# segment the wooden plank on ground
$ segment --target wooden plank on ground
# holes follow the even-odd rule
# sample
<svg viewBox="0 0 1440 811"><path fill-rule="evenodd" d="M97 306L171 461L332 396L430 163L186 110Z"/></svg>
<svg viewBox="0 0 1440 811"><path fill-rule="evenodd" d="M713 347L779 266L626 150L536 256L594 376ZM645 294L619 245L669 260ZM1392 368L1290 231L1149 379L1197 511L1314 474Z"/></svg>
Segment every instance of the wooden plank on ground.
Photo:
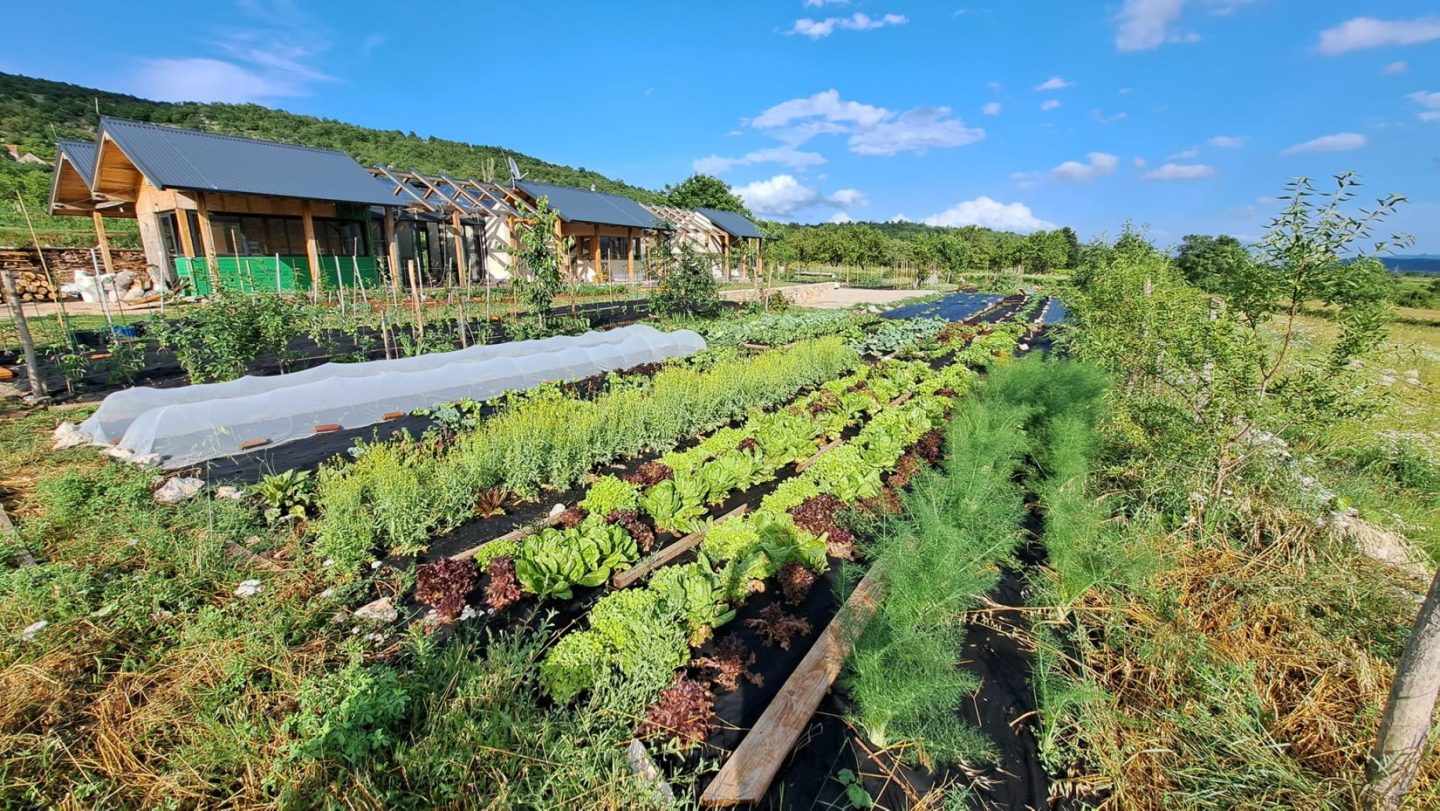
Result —
<svg viewBox="0 0 1440 811"><path fill-rule="evenodd" d="M499 542L519 540L541 530L555 525L563 513L556 513L537 523L522 527L452 555L451 560L467 560L475 558L483 547Z"/></svg>
<svg viewBox="0 0 1440 811"><path fill-rule="evenodd" d="M697 546L704 538L709 527L688 535L664 548L654 555L631 568L617 573L612 579L612 586L617 589L626 588L642 579L654 570L667 565L681 555ZM748 509L748 505L743 504L716 519L715 524L743 515Z"/></svg>
<svg viewBox="0 0 1440 811"><path fill-rule="evenodd" d="M701 796L701 806L718 807L757 803L764 797L779 770L808 724L824 696L838 676L852 646L873 613L880 598L880 585L868 574L859 584L746 736Z"/></svg>

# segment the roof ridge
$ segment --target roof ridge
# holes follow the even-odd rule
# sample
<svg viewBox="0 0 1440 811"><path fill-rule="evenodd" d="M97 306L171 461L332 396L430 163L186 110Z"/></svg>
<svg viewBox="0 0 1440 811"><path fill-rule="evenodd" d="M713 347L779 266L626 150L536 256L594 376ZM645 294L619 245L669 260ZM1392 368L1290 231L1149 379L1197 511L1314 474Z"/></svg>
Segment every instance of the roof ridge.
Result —
<svg viewBox="0 0 1440 811"><path fill-rule="evenodd" d="M181 133L190 135L240 141L298 149L329 154L336 154L354 158L350 154L341 150L279 141L265 138L259 138L171 125L107 116L101 116L102 129L107 121Z"/></svg>

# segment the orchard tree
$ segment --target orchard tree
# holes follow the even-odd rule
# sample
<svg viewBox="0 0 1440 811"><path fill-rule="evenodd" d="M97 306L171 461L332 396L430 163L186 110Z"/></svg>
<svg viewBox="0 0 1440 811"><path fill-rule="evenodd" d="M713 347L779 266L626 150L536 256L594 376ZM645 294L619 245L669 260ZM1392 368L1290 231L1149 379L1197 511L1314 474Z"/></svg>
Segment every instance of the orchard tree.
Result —
<svg viewBox="0 0 1440 811"><path fill-rule="evenodd" d="M1184 236L1176 256L1176 264L1188 282L1210 291L1220 291L1229 279L1245 272L1247 264L1252 261L1248 251L1236 238L1227 235L1213 236L1192 234Z"/></svg>
<svg viewBox="0 0 1440 811"><path fill-rule="evenodd" d="M696 173L675 186L666 186L663 192L669 204L681 208L690 209L703 207L738 213L746 216L750 214L743 202L731 190L725 182L714 176Z"/></svg>
<svg viewBox="0 0 1440 811"><path fill-rule="evenodd" d="M517 228L518 246L515 256L517 267L514 283L520 299L543 327L547 319L553 299L565 286L560 270L562 252L566 250L568 241L558 236L558 215L550 208L547 198L542 197L537 201L535 214Z"/></svg>

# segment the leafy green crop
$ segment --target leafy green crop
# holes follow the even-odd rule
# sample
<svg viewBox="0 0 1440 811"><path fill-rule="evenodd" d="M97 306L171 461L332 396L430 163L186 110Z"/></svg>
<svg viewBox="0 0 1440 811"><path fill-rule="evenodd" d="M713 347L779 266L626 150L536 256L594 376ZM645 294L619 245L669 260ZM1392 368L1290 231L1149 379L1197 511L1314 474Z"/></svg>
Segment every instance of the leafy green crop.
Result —
<svg viewBox="0 0 1440 811"><path fill-rule="evenodd" d="M547 528L525 540L515 559L516 576L525 592L544 598L571 599L574 586L594 587L603 584L613 572L638 559L638 550L634 539L619 526L588 521L578 527L563 530Z"/></svg>

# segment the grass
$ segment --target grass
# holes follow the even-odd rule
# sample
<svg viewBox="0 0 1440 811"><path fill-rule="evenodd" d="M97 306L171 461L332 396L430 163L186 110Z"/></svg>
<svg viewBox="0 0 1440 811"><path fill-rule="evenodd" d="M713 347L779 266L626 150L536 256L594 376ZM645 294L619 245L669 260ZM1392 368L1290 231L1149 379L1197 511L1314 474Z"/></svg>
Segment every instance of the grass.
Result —
<svg viewBox="0 0 1440 811"><path fill-rule="evenodd" d="M1313 438L1308 449L1319 461L1320 475L1327 485L1359 509L1363 518L1403 534L1440 563L1440 449L1440 333L1440 326L1392 322L1388 339L1378 352L1364 360L1362 371L1369 393L1381 407L1373 414L1348 420L1323 435ZM1308 359L1324 352L1339 330L1335 322L1314 314L1297 318L1296 359Z"/></svg>

